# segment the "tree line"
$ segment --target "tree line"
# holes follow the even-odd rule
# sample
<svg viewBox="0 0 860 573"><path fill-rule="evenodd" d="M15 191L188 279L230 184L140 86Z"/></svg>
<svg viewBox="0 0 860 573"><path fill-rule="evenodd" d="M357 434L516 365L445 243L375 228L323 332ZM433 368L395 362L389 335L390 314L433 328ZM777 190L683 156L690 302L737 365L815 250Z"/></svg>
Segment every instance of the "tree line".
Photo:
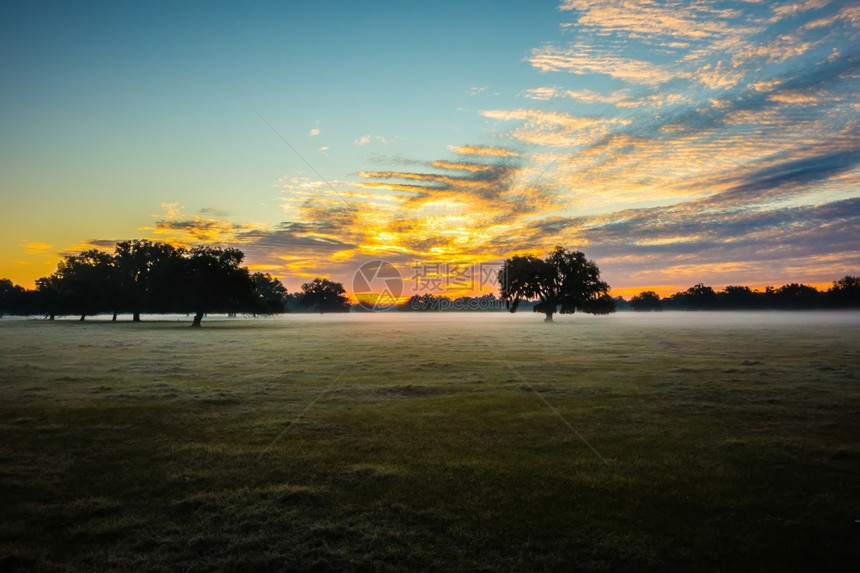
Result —
<svg viewBox="0 0 860 573"><path fill-rule="evenodd" d="M732 285L718 291L701 283L667 297L660 297L655 291L642 291L623 304L636 311L682 310L803 310L860 308L860 277L846 276L834 282L829 289L821 291L812 286L798 283L787 284L777 288L769 286L761 290L754 290L747 286Z"/></svg>
<svg viewBox="0 0 860 573"><path fill-rule="evenodd" d="M115 321L118 314L131 314L133 322L139 322L142 313L181 313L194 315L192 326L199 327L204 316L211 313L267 315L286 311L289 301L296 301L305 307L319 312L344 311L350 309L342 285L320 277L302 286L302 293L291 296L281 282L266 273L251 273L247 267L240 266L245 256L239 249L202 246L188 248L153 241L135 240L117 243L112 253L93 249L63 257L53 275L37 279L35 289L29 290L13 284L9 279L0 279L0 314L29 315L44 315L50 319L69 315L80 316L80 320L96 314L112 313Z"/></svg>
<svg viewBox="0 0 860 573"><path fill-rule="evenodd" d="M721 290L715 290L707 285L699 284L664 298L652 291L643 291L627 299L620 296L613 298L617 311L698 310L815 310L860 308L860 277L847 276L836 281L827 290L820 290L808 285L793 283L779 287L766 287L758 291L746 286L728 286ZM490 294L475 297L465 296L452 299L431 294L416 294L394 308L399 311L438 312L498 312L507 310L505 300ZM541 301L522 299L518 305L518 309L540 312Z"/></svg>
<svg viewBox="0 0 860 573"><path fill-rule="evenodd" d="M265 315L292 311L325 312L348 312L351 308L343 284L319 277L301 285L301 292L290 293L277 278L241 266L245 256L239 249L203 246L189 248L151 241L137 240L117 243L112 253L93 249L63 257L53 275L37 279L35 289L26 289L0 278L0 315L80 316L80 321L95 314L132 314L132 321L139 322L141 314L180 313L194 315L192 326L199 327L204 316L210 313ZM596 264L579 251L569 251L559 246L542 259L530 254L507 258L498 272L499 298L492 294L451 299L430 294L416 294L394 308L401 311L516 311L521 308L544 314L550 323L554 313L568 314L576 312L606 314L620 310L720 310L860 308L860 277L846 276L825 291L797 283L757 291L745 286L728 286L719 292L701 283L663 299L654 291L642 291L628 301L621 297L612 298ZM356 310L369 310L357 305Z"/></svg>

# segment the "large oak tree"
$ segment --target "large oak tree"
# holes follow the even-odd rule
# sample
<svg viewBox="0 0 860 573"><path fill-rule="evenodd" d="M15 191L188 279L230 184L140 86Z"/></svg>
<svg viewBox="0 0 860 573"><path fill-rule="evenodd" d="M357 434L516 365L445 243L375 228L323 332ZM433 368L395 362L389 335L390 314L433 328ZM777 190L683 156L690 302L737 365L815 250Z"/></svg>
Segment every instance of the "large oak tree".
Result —
<svg viewBox="0 0 860 573"><path fill-rule="evenodd" d="M330 312L348 312L350 307L348 297L344 296L346 292L342 284L325 278L318 277L309 282L301 285L302 293L300 300L301 304L315 312L323 313Z"/></svg>
<svg viewBox="0 0 860 573"><path fill-rule="evenodd" d="M536 301L533 311L546 314L545 321L552 322L553 313L572 314L578 311L593 314L607 314L615 311L615 301L608 295L609 285L600 279L600 272L596 264L579 251L568 251L559 245L544 260L533 255L515 256L506 260L498 274L501 296L510 312L516 312L521 300Z"/></svg>

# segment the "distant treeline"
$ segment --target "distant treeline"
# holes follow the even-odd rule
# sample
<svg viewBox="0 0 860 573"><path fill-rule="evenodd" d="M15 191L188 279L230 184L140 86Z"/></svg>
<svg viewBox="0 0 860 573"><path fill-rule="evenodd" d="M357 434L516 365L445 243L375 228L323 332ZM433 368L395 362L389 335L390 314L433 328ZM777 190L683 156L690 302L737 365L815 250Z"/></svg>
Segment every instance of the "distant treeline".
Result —
<svg viewBox="0 0 860 573"><path fill-rule="evenodd" d="M728 286L716 292L712 287L700 283L684 291L662 298L654 291L643 291L626 301L622 298L615 299L618 310L650 311L669 310L802 310L860 308L860 277L846 276L834 282L830 288L822 292L810 285L792 283L777 288L767 287L762 290L754 290L746 286Z"/></svg>
<svg viewBox="0 0 860 573"><path fill-rule="evenodd" d="M474 297L466 296L454 298L450 298L428 294L416 295L410 297L406 302L396 306L396 310L406 312L412 311L423 312L455 311L460 312L491 312L506 311L506 306L504 300L491 294Z"/></svg>
<svg viewBox="0 0 860 573"><path fill-rule="evenodd" d="M350 306L342 284L323 278L316 278L301 286L301 292L289 293L281 282L267 274L253 273L241 265L245 255L238 249L211 247L186 248L150 241L129 241L116 244L113 252L90 250L64 257L53 274L36 280L36 289L26 289L0 278L0 315L41 315L49 317L72 315L83 318L98 314L129 314L138 322L141 314L176 313L193 314L196 327L207 313L218 313L263 315L286 312L337 312L377 310L363 305ZM654 291L643 291L628 300L618 296L614 301L617 310L791 310L860 308L860 277L844 276L825 291L797 283L757 291L745 286L728 286L719 292L701 283L663 299ZM438 312L442 311L501 312L509 308L504 299L491 294L451 298L429 294L416 294L392 308L404 312ZM522 310L534 309L541 301L526 299L518 304Z"/></svg>
<svg viewBox="0 0 860 573"><path fill-rule="evenodd" d="M756 290L746 286L728 286L721 290L716 291L711 287L700 283L684 291L662 298L654 291L643 291L628 300L621 296L614 298L617 310L649 311L670 310L802 310L860 308L860 277L846 276L834 282L830 288L822 291L812 286L795 283ZM395 307L399 311L438 311L482 311L497 312L506 310L505 301L491 294L475 297L448 298L430 294L412 295L406 302ZM531 310L537 301L525 301L519 304L523 310Z"/></svg>

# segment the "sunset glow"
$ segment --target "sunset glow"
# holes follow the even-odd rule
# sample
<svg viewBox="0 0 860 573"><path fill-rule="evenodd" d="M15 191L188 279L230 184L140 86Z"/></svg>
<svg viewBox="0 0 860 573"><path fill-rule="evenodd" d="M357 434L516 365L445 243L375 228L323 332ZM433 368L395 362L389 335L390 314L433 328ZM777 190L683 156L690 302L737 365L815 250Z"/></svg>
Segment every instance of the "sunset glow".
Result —
<svg viewBox="0 0 860 573"><path fill-rule="evenodd" d="M708 2L692 3L567 0L560 3L440 2L420 6L352 3L182 8L161 4L83 10L61 4L46 13L26 3L10 9L3 20L0 100L2 209L0 275L28 287L54 269L61 255L138 237L189 244L225 244L243 249L249 267L280 277L291 292L310 277L328 276L350 289L356 268L370 260L388 261L400 271L407 289L417 288L416 267L488 265L516 253L546 254L555 244L583 251L598 263L614 294L628 296L645 289L667 295L695 284L764 286L798 282L821 286L860 269L860 5L825 0ZM469 287L448 285L434 294L490 293L493 288L479 281Z"/></svg>

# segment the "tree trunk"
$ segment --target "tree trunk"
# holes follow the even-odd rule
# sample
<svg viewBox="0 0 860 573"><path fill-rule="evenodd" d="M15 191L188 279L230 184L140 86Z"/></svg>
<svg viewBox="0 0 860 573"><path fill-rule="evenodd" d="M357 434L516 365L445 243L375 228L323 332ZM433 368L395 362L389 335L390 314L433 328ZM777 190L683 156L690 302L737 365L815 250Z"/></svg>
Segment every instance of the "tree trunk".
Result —
<svg viewBox="0 0 860 573"><path fill-rule="evenodd" d="M83 321L85 320L85 316L87 315L83 314L82 314L79 320L79 321Z"/></svg>
<svg viewBox="0 0 860 573"><path fill-rule="evenodd" d="M133 322L141 322L140 315L141 314L137 311L136 310L133 314Z"/></svg>
<svg viewBox="0 0 860 573"><path fill-rule="evenodd" d="M191 326L194 327L201 327L201 322L204 315L204 313L203 312L199 312L195 314L193 322Z"/></svg>
<svg viewBox="0 0 860 573"><path fill-rule="evenodd" d="M112 321L115 322L117 321L117 312L114 312L112 316Z"/></svg>
<svg viewBox="0 0 860 573"><path fill-rule="evenodd" d="M55 320L55 314L51 314L50 313L48 321L49 320L51 321Z"/></svg>
<svg viewBox="0 0 860 573"><path fill-rule="evenodd" d="M547 312L546 315L544 322L553 322L553 318L552 317L553 313L549 312Z"/></svg>

